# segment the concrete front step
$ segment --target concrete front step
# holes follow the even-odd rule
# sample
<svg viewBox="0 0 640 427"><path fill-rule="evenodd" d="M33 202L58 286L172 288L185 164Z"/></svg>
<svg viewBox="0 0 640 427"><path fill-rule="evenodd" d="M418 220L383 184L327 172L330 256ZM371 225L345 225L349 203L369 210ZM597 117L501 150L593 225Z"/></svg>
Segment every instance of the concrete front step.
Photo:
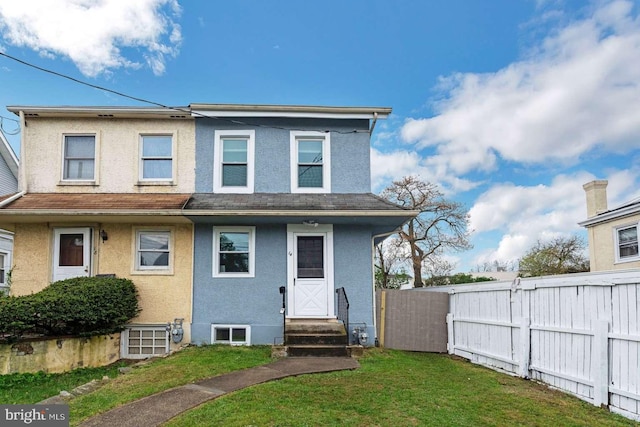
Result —
<svg viewBox="0 0 640 427"><path fill-rule="evenodd" d="M348 338L346 334L320 333L286 333L287 345L341 345L343 346L348 345Z"/></svg>
<svg viewBox="0 0 640 427"><path fill-rule="evenodd" d="M286 352L288 356L297 357L295 356L341 357L345 357L349 354L347 347L349 343L349 339L347 333L343 324L335 319L287 319L285 326L285 337L287 348Z"/></svg>
<svg viewBox="0 0 640 427"><path fill-rule="evenodd" d="M346 345L287 345L287 348L286 352L288 357L348 357L349 353Z"/></svg>

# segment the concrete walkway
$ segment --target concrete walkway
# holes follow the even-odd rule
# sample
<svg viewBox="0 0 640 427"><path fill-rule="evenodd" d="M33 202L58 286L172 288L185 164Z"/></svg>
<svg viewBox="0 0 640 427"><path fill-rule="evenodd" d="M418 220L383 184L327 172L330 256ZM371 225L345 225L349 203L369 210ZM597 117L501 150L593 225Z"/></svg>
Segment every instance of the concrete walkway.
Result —
<svg viewBox="0 0 640 427"><path fill-rule="evenodd" d="M172 418L203 403L228 393L257 384L292 376L315 373L358 369L359 363L354 359L350 358L318 357L288 357L269 364L217 376L155 394L116 408L86 420L80 425L86 427L92 426L145 427L158 426Z"/></svg>

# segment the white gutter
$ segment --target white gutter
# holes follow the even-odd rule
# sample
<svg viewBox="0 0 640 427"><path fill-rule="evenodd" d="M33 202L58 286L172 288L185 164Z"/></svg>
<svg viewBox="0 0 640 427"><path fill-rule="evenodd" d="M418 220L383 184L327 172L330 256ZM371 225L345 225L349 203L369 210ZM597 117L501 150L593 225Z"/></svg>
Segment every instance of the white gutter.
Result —
<svg viewBox="0 0 640 427"><path fill-rule="evenodd" d="M593 226L600 223L609 221L609 220L621 218L628 216L633 215L640 212L640 204L634 204L634 205L608 212L600 214L592 218L579 222L578 225L585 227Z"/></svg>
<svg viewBox="0 0 640 427"><path fill-rule="evenodd" d="M108 210L104 211L88 210L48 209L5 209L0 211L0 217L8 215L35 216L49 215L62 216L79 216L83 215L90 216L111 215L116 216L176 216L185 217L181 210L156 210L158 211L140 209L136 210ZM22 196L27 192L21 192L1 202L0 207L4 206Z"/></svg>

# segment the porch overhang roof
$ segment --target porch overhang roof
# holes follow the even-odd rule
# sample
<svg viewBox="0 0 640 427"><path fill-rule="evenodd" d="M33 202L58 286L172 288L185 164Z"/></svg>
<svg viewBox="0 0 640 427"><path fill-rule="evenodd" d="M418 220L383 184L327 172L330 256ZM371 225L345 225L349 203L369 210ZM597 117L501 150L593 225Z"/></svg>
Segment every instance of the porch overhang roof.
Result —
<svg viewBox="0 0 640 427"><path fill-rule="evenodd" d="M238 224L261 223L294 223L308 221L320 223L364 225L376 226L389 231L401 226L410 219L416 216L419 212L398 206L370 193L344 194L336 193L324 194L274 193L228 194L195 193L184 207L184 214L195 222L233 223Z"/></svg>
<svg viewBox="0 0 640 427"><path fill-rule="evenodd" d="M11 222L19 223L28 222L40 222L44 219L49 222L60 221L91 221L104 220L104 217L109 217L116 222L123 222L132 220L136 218L142 218L146 221L159 222L150 218L155 217L162 221L179 222L189 222L183 217L182 209L191 194L158 194L104 193L27 193L9 196L0 201L0 222L4 223Z"/></svg>

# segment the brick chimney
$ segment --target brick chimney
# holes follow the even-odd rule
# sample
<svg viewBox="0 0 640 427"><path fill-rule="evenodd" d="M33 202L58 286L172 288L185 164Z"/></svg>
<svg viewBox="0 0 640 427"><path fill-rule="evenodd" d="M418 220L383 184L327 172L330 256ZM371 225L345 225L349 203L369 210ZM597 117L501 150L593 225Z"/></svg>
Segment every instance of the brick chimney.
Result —
<svg viewBox="0 0 640 427"><path fill-rule="evenodd" d="M587 218L593 217L603 212L607 211L607 199L606 188L608 184L608 180L595 180L583 185L583 188L586 194L587 214Z"/></svg>

